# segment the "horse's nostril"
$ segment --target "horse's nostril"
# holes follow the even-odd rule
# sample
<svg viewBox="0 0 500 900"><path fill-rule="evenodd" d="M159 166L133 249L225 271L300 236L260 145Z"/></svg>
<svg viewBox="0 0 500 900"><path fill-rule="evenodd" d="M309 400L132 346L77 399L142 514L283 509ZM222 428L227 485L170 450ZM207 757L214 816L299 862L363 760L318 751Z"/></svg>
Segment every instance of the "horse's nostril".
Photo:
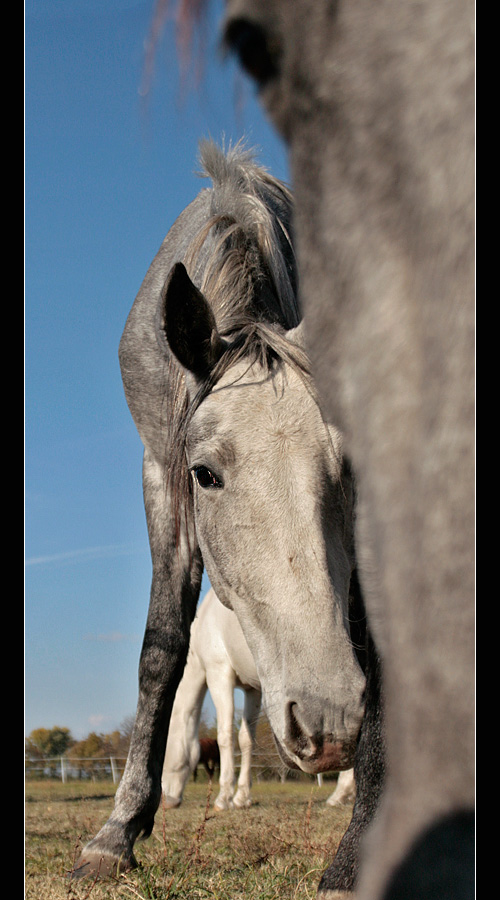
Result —
<svg viewBox="0 0 500 900"><path fill-rule="evenodd" d="M300 720L299 706L296 702L292 701L288 703L287 712L287 741L293 749L295 754L300 758L309 757L317 754L320 749L319 742L315 741L313 737L307 734Z"/></svg>
<svg viewBox="0 0 500 900"><path fill-rule="evenodd" d="M277 740L278 749L284 760L288 759L292 766L313 774L330 771L340 771L353 766L357 736L350 737L337 735L331 728L326 728L322 709L308 702L288 701L285 708L286 725L283 744Z"/></svg>

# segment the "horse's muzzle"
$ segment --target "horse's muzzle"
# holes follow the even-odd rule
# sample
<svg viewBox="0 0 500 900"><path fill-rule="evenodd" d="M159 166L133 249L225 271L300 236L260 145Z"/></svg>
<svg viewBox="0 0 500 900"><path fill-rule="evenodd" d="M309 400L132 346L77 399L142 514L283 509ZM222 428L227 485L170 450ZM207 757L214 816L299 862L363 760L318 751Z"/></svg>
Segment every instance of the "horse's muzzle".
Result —
<svg viewBox="0 0 500 900"><path fill-rule="evenodd" d="M306 753L299 749L285 748L281 742L274 735L276 745L281 758L287 767L303 771L309 774L317 774L325 772L346 770L353 766L356 747L356 741L348 743L342 742L322 742L320 747L315 749L311 748L311 753Z"/></svg>
<svg viewBox="0 0 500 900"><path fill-rule="evenodd" d="M341 771L353 767L357 741L357 731L354 735L346 736L341 739L326 734L308 734L298 721L294 703L288 705L287 728L285 739L281 741L274 735L278 751L283 761L288 767L298 769L311 774L317 774L330 771Z"/></svg>

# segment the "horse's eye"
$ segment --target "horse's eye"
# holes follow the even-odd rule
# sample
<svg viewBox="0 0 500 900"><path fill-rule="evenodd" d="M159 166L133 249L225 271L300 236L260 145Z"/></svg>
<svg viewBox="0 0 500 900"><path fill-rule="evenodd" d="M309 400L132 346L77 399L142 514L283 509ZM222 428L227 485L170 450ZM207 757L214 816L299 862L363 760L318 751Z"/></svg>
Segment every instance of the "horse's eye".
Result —
<svg viewBox="0 0 500 900"><path fill-rule="evenodd" d="M243 69L262 87L269 81L277 75L276 54L272 52L270 43L263 29L257 24L241 17L229 22L225 30L224 41L226 47L236 54Z"/></svg>
<svg viewBox="0 0 500 900"><path fill-rule="evenodd" d="M222 482L217 475L205 466L196 466L192 471L200 487L205 488L222 488L223 486Z"/></svg>

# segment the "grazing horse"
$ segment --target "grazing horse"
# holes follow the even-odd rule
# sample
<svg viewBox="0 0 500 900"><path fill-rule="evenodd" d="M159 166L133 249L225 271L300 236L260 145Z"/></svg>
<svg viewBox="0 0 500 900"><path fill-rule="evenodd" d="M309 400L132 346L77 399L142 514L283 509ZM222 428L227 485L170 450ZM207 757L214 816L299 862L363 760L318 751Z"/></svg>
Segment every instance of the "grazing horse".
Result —
<svg viewBox="0 0 500 900"><path fill-rule="evenodd" d="M214 803L215 809L242 808L251 806L251 760L257 721L261 706L261 689L254 661L234 613L220 603L214 591L210 589L199 607L191 628L189 652L182 679L178 688L171 716L162 777L163 803L166 808L177 808L182 801L183 792L191 771L195 770L198 760L198 731L203 702L208 688L215 706L217 722L217 745L220 752L219 793ZM244 710L238 737L241 754L241 763L237 791L234 795L235 780L233 727L234 723L234 691L237 686L244 690Z"/></svg>
<svg viewBox="0 0 500 900"><path fill-rule="evenodd" d="M254 658L270 723L285 764L312 773L351 768L363 717L365 680L350 633L349 585L355 568L352 472L343 455L341 432L325 422L304 353L291 230L292 200L289 190L257 165L239 145L225 154L209 141L201 146L201 163L213 186L202 190L172 226L149 269L128 318L120 345L120 361L126 399L144 445L143 485L153 569L149 610L140 662L138 706L128 759L110 818L82 852L73 875L113 873L136 865L133 848L138 835L150 835L161 796L161 776L171 711L187 658L190 630L200 590L203 564L220 601L235 612Z"/></svg>
<svg viewBox="0 0 500 900"><path fill-rule="evenodd" d="M251 804L251 761L255 740L256 725L261 706L261 689L255 664L238 621L234 613L220 603L214 591L210 589L199 607L191 628L190 646L185 669L176 696L171 717L162 777L163 801L165 808L179 807L191 771L196 772L196 765L202 761L204 744L215 745L218 754L220 747L220 791L214 803L215 809L248 808ZM233 722L234 718L234 691L237 686L244 690L244 708L238 738L241 754L241 761L238 788L235 795ZM216 709L218 741L198 740L198 731L202 708L207 689L210 693ZM355 795L353 769L341 771L336 789L326 802L333 806L352 803Z"/></svg>
<svg viewBox="0 0 500 900"><path fill-rule="evenodd" d="M212 780L216 767L220 767L220 754L218 742L214 739L206 738L199 739L199 756L197 764L202 764L210 780ZM196 782L197 775L197 766L193 770L193 777Z"/></svg>
<svg viewBox="0 0 500 900"><path fill-rule="evenodd" d="M223 40L256 82L263 105L289 147L296 213L294 225L307 344L326 418L342 430L358 489L356 528L358 561L369 621L381 659L388 777L381 806L365 845L358 898L468 898L474 895L475 654L474 493L474 3L470 0L293 0L227 0ZM319 892L334 897L336 881L325 875Z"/></svg>

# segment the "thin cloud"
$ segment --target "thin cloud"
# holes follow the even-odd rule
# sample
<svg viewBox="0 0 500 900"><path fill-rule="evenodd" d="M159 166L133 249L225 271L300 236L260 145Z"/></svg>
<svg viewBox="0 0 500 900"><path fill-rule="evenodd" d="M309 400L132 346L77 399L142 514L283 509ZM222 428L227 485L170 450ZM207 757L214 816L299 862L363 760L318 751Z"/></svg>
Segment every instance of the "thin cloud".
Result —
<svg viewBox="0 0 500 900"><path fill-rule="evenodd" d="M78 563L84 561L126 555L137 552L144 549L144 545L140 544L116 544L114 545L101 546L79 549L55 554L36 556L32 556L26 560L26 566L63 565L69 565Z"/></svg>
<svg viewBox="0 0 500 900"><path fill-rule="evenodd" d="M88 633L83 636L83 640L88 641L112 643L129 642L136 642L142 638L137 634L127 634L116 631L105 633Z"/></svg>
<svg viewBox="0 0 500 900"><path fill-rule="evenodd" d="M102 714L97 714L89 716L88 721L90 726L95 729L101 726L103 722L109 721L109 718Z"/></svg>

